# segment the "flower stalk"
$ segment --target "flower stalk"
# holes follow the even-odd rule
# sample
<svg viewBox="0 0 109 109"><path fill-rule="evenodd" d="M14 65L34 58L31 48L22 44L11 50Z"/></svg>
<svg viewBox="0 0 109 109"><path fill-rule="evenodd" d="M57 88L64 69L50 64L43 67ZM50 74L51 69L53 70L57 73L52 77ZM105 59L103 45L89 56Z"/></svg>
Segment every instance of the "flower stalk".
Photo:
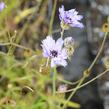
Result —
<svg viewBox="0 0 109 109"><path fill-rule="evenodd" d="M90 72L93 67L95 65L95 63L99 57L102 51L106 40L107 38L108 32L106 32L103 40L100 49L99 49L98 53L95 58L94 60L88 69L88 72ZM68 102L74 95L84 81L89 76L85 75L81 78L80 82L78 84L72 93L70 95L68 98L65 104L63 105L63 109L65 108ZM89 73L90 74L90 73Z"/></svg>
<svg viewBox="0 0 109 109"><path fill-rule="evenodd" d="M81 85L79 85L81 86L77 88L79 89L86 86L87 85L93 82L97 79L101 77L107 73L109 72L109 69L106 70L98 75L92 79L88 81ZM75 90L75 88L72 89L71 89L61 92L55 92L58 93L67 93Z"/></svg>
<svg viewBox="0 0 109 109"><path fill-rule="evenodd" d="M61 38L63 38L64 32L66 30L62 29L61 34Z"/></svg>
<svg viewBox="0 0 109 109"><path fill-rule="evenodd" d="M74 95L81 85L85 79L87 77L83 76L83 79L82 77L80 81L74 90L70 95L64 104L62 108L63 109L64 109L69 101Z"/></svg>
<svg viewBox="0 0 109 109"><path fill-rule="evenodd" d="M53 24L55 13L56 12L57 0L55 0L54 3L54 4L51 17L49 27L48 35L52 35L52 30Z"/></svg>
<svg viewBox="0 0 109 109"><path fill-rule="evenodd" d="M53 95L55 95L56 91L56 79L57 71L55 66L53 69Z"/></svg>
<svg viewBox="0 0 109 109"><path fill-rule="evenodd" d="M98 59L102 51L107 38L108 34L108 32L106 32L103 40L100 48L95 58L90 66L89 65L88 71L90 72L93 67Z"/></svg>

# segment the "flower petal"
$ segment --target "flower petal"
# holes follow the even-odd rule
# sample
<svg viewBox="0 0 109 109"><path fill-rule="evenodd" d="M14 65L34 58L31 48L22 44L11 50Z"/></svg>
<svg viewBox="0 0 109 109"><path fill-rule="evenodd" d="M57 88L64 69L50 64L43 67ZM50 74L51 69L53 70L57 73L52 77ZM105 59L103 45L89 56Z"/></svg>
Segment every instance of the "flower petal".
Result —
<svg viewBox="0 0 109 109"><path fill-rule="evenodd" d="M62 48L64 42L62 38L59 38L56 42L56 46L55 46L58 51L60 51Z"/></svg>
<svg viewBox="0 0 109 109"><path fill-rule="evenodd" d="M60 60L62 61L58 64L65 67L66 65L67 67L67 61L65 60Z"/></svg>
<svg viewBox="0 0 109 109"><path fill-rule="evenodd" d="M64 9L65 11L63 4L61 8L59 8L59 16L60 20L63 20L65 16L65 12Z"/></svg>
<svg viewBox="0 0 109 109"><path fill-rule="evenodd" d="M5 3L4 2L0 2L0 13L5 7Z"/></svg>
<svg viewBox="0 0 109 109"><path fill-rule="evenodd" d="M74 22L76 23L72 24L71 23L72 27L75 27L84 28L84 25L83 24L79 22Z"/></svg>
<svg viewBox="0 0 109 109"><path fill-rule="evenodd" d="M66 49L64 48L63 47L61 54L61 58L63 59L67 59L68 58Z"/></svg>
<svg viewBox="0 0 109 109"><path fill-rule="evenodd" d="M51 59L51 66L52 68L56 66L56 64L54 60L55 59Z"/></svg>
<svg viewBox="0 0 109 109"><path fill-rule="evenodd" d="M64 66L64 68L67 64L66 60L65 60L61 58L52 58L51 61L51 67L60 66Z"/></svg>
<svg viewBox="0 0 109 109"><path fill-rule="evenodd" d="M55 41L51 36L47 36L47 38L42 41L42 45L41 45L43 49L43 53L44 57L48 57L50 55L50 51L55 47Z"/></svg>

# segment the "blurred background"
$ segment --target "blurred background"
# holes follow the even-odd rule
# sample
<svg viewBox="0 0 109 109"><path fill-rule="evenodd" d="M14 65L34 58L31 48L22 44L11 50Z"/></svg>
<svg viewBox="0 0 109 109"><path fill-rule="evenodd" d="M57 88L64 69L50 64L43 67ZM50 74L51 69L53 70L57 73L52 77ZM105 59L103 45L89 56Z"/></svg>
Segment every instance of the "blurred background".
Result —
<svg viewBox="0 0 109 109"><path fill-rule="evenodd" d="M85 28L81 30L82 29L72 29L68 31L65 32L65 37L68 36L72 36L76 42L77 44L76 49L71 61L67 67L68 68L63 69L64 75L67 80L73 81L78 80L82 75L81 71L82 72L90 65L92 61L95 57L97 53L103 39L104 35L104 34L101 30L102 25L107 21L107 16L109 16L109 1L107 0L64 0L61 3L65 5L66 10L73 8L77 9L84 17L83 21L85 25ZM75 98L72 98L72 101L76 101L81 103L79 104L82 104L82 109L108 109L109 107L109 81L108 74L105 75L89 85L79 90L75 96ZM101 56L95 65L92 71L92 73L90 77L87 79L89 80L97 75L105 69L103 63L103 57L107 55L108 55L108 39L106 43L102 54L101 55ZM73 86L69 86L70 88ZM73 108L68 108L71 109Z"/></svg>
<svg viewBox="0 0 109 109"><path fill-rule="evenodd" d="M26 59L33 54L34 54L34 52L30 50L31 49L40 54L40 51L37 50L41 48L40 44L42 39L43 39L47 36L49 27L49 23L51 16L54 0L12 0L14 1L8 0L0 0L0 2L5 2L6 6L4 10L0 13L0 51L7 53L7 51L10 55L14 54L15 58L22 61L22 60ZM104 34L101 30L102 24L106 22L107 15L108 17L109 15L109 0L58 0L56 11L55 18L53 25L53 34L54 38L58 38L60 35L60 23L58 15L59 14L58 9L62 4L64 5L66 10L68 10L74 8L82 15L84 16L82 22L84 23L85 27L84 29L73 28L69 29L71 30L65 31L64 37L71 36L75 39L76 47L74 55L73 55L71 60L66 68L63 68L59 67L59 71L61 71L64 76L65 79L73 82L81 78L82 76L82 72L90 65L97 53L98 49L100 46L104 36ZM81 89L76 93L74 98L70 99L80 104L81 105L81 109L109 109L109 74L106 74L106 75ZM7 93L7 88L8 88L12 87L10 83L10 81L13 77L22 76L20 73L16 76L17 75L10 75L6 73L10 71L11 70L6 68L8 68L10 64L7 62L5 64L5 60L0 54L0 66L1 64L0 73L0 90L1 96L0 94L1 102L4 95L3 91ZM94 67L90 77L85 81L87 81L91 79L100 73L105 69L103 65L103 58L105 55L109 55L108 41L109 39L107 39L103 52L101 56ZM8 43L7 45L2 45L2 43L6 43L10 41L10 37L18 44L22 45L28 48L28 49L22 49L19 47L7 47ZM35 69L39 67L39 61L37 58L36 62L32 61L33 65L32 66L33 68L36 67ZM25 75L25 72L21 67L21 70L18 64L18 67L11 71L14 72L24 72ZM22 86L20 82L19 84L16 81L14 84L15 86L19 85ZM13 59L12 61L9 57L8 60L11 63L13 63ZM28 91L24 89L23 93L27 93ZM31 84L33 88L34 80ZM68 88L73 88L73 87L69 85ZM68 97L69 93L67 93L66 98ZM11 48L10 51L9 53L8 48ZM73 109L69 107L68 107L68 109ZM6 71L2 70L6 69ZM41 57L38 58L41 59Z"/></svg>

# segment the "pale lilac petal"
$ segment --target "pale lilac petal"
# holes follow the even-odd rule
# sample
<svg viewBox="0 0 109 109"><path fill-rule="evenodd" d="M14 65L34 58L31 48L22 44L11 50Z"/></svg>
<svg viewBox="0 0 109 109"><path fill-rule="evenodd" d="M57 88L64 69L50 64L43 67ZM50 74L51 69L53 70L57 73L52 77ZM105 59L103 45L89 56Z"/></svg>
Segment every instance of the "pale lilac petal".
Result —
<svg viewBox="0 0 109 109"><path fill-rule="evenodd" d="M59 15L60 20L64 19L65 14L64 10L64 6L62 5L61 9L60 7L59 9L60 17Z"/></svg>
<svg viewBox="0 0 109 109"><path fill-rule="evenodd" d="M61 60L59 64L58 62L58 64L65 67L66 65L67 67L67 61L65 60Z"/></svg>
<svg viewBox="0 0 109 109"><path fill-rule="evenodd" d="M51 67L60 66L64 66L64 68L67 64L66 60L59 58L54 58L52 59L51 60Z"/></svg>
<svg viewBox="0 0 109 109"><path fill-rule="evenodd" d="M61 59L65 59L64 60L68 58L67 53L65 48L63 48L57 58Z"/></svg>
<svg viewBox="0 0 109 109"><path fill-rule="evenodd" d="M5 7L5 3L4 2L0 2L0 13Z"/></svg>
<svg viewBox="0 0 109 109"><path fill-rule="evenodd" d="M62 49L61 58L66 59L68 58L67 53L65 48Z"/></svg>
<svg viewBox="0 0 109 109"><path fill-rule="evenodd" d="M43 56L45 57L49 57L50 55L50 51L48 49L48 52L46 48L44 48L43 44L42 46L43 50Z"/></svg>
<svg viewBox="0 0 109 109"><path fill-rule="evenodd" d="M45 45L41 45L43 50L43 56L45 57L49 57L50 53L49 47L48 49Z"/></svg>
<svg viewBox="0 0 109 109"><path fill-rule="evenodd" d="M52 58L51 61L51 66L52 68L56 66L56 64L54 60Z"/></svg>
<svg viewBox="0 0 109 109"><path fill-rule="evenodd" d="M50 53L50 49L51 51L55 46L55 41L51 36L47 36L47 38L42 41L42 45L41 45L43 49L43 56L45 57L49 57Z"/></svg>
<svg viewBox="0 0 109 109"><path fill-rule="evenodd" d="M42 41L42 44L46 47L44 48L50 49L54 47L55 45L55 40L51 37L53 36L47 36L47 38L46 39Z"/></svg>
<svg viewBox="0 0 109 109"><path fill-rule="evenodd" d="M82 23L78 22L74 23L76 24L72 24L72 27L75 27L84 28L84 25Z"/></svg>
<svg viewBox="0 0 109 109"><path fill-rule="evenodd" d="M64 68L67 64L66 60L59 58L54 58L53 61L55 65L60 66L64 66Z"/></svg>
<svg viewBox="0 0 109 109"><path fill-rule="evenodd" d="M71 17L72 17L78 14L78 13L75 9L71 9L71 10L66 11L66 14Z"/></svg>
<svg viewBox="0 0 109 109"><path fill-rule="evenodd" d="M56 49L59 51L62 49L63 45L64 42L62 38L59 38L56 42Z"/></svg>
<svg viewBox="0 0 109 109"><path fill-rule="evenodd" d="M82 15L78 15L77 20L80 20L84 17Z"/></svg>

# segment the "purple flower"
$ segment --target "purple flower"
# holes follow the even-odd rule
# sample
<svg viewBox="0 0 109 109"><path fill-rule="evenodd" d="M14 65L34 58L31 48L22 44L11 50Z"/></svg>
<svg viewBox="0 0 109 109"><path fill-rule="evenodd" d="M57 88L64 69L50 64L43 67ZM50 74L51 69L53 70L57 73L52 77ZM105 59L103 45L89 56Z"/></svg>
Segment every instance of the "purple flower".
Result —
<svg viewBox="0 0 109 109"><path fill-rule="evenodd" d="M62 25L63 25L62 23L64 23L64 25L66 25L72 27L77 27L82 28L85 26L79 21L84 17L82 15L78 15L78 12L74 9L70 9L72 10L65 11L63 4L61 8L59 8L59 17L61 21L61 26Z"/></svg>
<svg viewBox="0 0 109 109"><path fill-rule="evenodd" d="M67 86L63 84L59 86L58 89L59 92L65 92L67 90Z"/></svg>
<svg viewBox="0 0 109 109"><path fill-rule="evenodd" d="M42 41L42 45L41 45L43 49L43 56L46 57L50 58L51 60L51 67L60 66L64 66L64 68L67 64L66 60L67 58L66 48L65 50L63 47L64 40L63 42L62 38L59 38L56 42L51 36L47 36L47 38Z"/></svg>
<svg viewBox="0 0 109 109"><path fill-rule="evenodd" d="M5 7L5 3L4 2L0 2L0 13Z"/></svg>

